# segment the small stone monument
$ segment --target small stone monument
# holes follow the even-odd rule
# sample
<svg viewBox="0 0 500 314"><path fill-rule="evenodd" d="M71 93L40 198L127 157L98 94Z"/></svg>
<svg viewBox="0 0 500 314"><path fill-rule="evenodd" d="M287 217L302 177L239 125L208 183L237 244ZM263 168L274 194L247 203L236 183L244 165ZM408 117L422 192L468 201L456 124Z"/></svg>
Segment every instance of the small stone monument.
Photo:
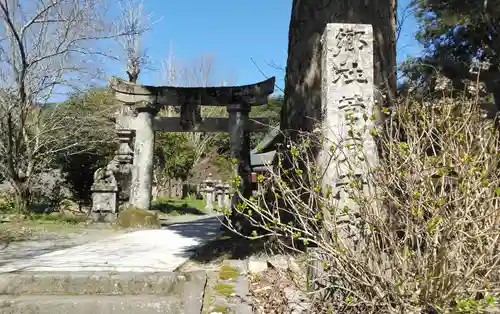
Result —
<svg viewBox="0 0 500 314"><path fill-rule="evenodd" d="M215 194L214 195L215 190L214 186L216 182L212 180L212 175L210 172L207 178L204 182L205 188L204 186L204 191L206 196L205 198L206 202L205 209L207 213L213 213L214 207L213 209L213 205Z"/></svg>
<svg viewBox="0 0 500 314"><path fill-rule="evenodd" d="M197 184L196 189L196 199L198 200L202 200L203 198L201 185L199 184Z"/></svg>
<svg viewBox="0 0 500 314"><path fill-rule="evenodd" d="M98 169L94 175L94 183L91 188L93 205L90 217L91 216L92 221L97 222L111 222L116 220L118 207L118 193L119 191L117 181L112 170L116 163L111 162L107 167Z"/></svg>
<svg viewBox="0 0 500 314"><path fill-rule="evenodd" d="M217 203L217 208L220 210L224 208L223 200L224 196L224 186L220 180L216 185L215 187L216 191Z"/></svg>
<svg viewBox="0 0 500 314"><path fill-rule="evenodd" d="M226 209L229 209L231 206L231 200L230 189L230 185L226 183L223 187L224 189L224 195L223 204Z"/></svg>

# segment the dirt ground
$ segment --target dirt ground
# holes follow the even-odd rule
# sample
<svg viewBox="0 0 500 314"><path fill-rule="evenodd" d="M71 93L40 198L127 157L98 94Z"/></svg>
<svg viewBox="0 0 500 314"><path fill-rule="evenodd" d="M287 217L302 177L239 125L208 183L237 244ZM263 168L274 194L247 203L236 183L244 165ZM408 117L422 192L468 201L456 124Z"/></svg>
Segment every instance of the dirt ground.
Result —
<svg viewBox="0 0 500 314"><path fill-rule="evenodd" d="M275 269L269 269L262 274L250 276L250 290L252 295L254 310L256 314L276 314L291 313L292 311L289 306L288 301L284 292L285 288L289 287L293 287L293 282L289 279L285 277L282 273Z"/></svg>

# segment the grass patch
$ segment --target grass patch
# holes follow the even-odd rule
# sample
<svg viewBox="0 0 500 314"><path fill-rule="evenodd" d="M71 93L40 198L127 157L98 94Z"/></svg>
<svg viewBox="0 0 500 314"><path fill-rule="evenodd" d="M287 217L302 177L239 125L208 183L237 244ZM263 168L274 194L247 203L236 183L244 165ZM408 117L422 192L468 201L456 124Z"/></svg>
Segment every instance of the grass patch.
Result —
<svg viewBox="0 0 500 314"><path fill-rule="evenodd" d="M125 228L156 228L160 227L160 222L157 213L145 210L137 209L127 209L119 213L118 220L118 225Z"/></svg>
<svg viewBox="0 0 500 314"><path fill-rule="evenodd" d="M235 291L232 284L222 283L217 283L215 287L215 290L219 295L228 297L236 293L235 292Z"/></svg>
<svg viewBox="0 0 500 314"><path fill-rule="evenodd" d="M20 220L3 223L0 224L0 243L6 243L23 241L35 239L44 234L49 233L69 234L78 232L85 229L86 225L78 223L72 223L56 220L47 220L41 219L39 220L29 219Z"/></svg>
<svg viewBox="0 0 500 314"><path fill-rule="evenodd" d="M204 208L204 200L198 200L194 198L181 199L165 198L154 201L152 205L151 210L160 212L167 215L171 216L192 215L205 215Z"/></svg>
<svg viewBox="0 0 500 314"><path fill-rule="evenodd" d="M84 223L87 221L87 215L73 215L61 213L53 213L49 214L31 214L29 217L30 220L39 221L48 221L56 223L60 223L74 225Z"/></svg>
<svg viewBox="0 0 500 314"><path fill-rule="evenodd" d="M28 240L33 238L34 234L38 231L33 228L16 223L9 223L5 224L0 224L0 243L6 243L23 241Z"/></svg>
<svg viewBox="0 0 500 314"><path fill-rule="evenodd" d="M240 275L239 271L235 268L228 265L222 265L220 269L219 277L221 280L225 280L237 278Z"/></svg>
<svg viewBox="0 0 500 314"><path fill-rule="evenodd" d="M229 309L226 307L221 306L217 306L213 309L212 314L213 312L218 313L229 313Z"/></svg>

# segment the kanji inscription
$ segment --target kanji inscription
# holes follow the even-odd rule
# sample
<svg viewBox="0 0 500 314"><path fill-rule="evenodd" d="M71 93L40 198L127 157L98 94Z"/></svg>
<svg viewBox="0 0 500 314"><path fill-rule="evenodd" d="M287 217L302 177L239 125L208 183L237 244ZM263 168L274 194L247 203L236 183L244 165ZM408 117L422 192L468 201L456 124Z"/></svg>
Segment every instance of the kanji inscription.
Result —
<svg viewBox="0 0 500 314"><path fill-rule="evenodd" d="M334 64L333 83L337 83L340 81L344 84L349 84L353 82L364 83L368 83L368 79L366 77L362 68L360 67L358 62L344 61L346 62L340 62L338 65Z"/></svg>
<svg viewBox="0 0 500 314"><path fill-rule="evenodd" d="M354 57L358 62L359 52L368 45L367 41L362 38L367 32L359 30L354 30L350 28L340 28L337 33L335 37L336 44L335 45L333 55L334 57L338 57L341 52L347 52L349 56L345 56L343 62L347 61L347 58L351 58Z"/></svg>
<svg viewBox="0 0 500 314"><path fill-rule="evenodd" d="M339 103L338 108L342 110L347 111L355 108L352 107L359 107L365 109L366 107L365 103L364 102L364 98L359 94L355 94L349 97L343 96L342 96L338 103Z"/></svg>

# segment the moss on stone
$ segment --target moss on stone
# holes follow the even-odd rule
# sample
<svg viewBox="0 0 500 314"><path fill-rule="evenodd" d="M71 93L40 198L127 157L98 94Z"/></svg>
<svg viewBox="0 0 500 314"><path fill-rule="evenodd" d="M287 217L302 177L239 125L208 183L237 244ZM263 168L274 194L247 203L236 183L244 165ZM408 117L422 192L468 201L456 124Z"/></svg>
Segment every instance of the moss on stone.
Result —
<svg viewBox="0 0 500 314"><path fill-rule="evenodd" d="M215 287L216 292L220 295L223 296L228 297L234 294L235 292L235 291L232 284L220 283L218 283Z"/></svg>
<svg viewBox="0 0 500 314"><path fill-rule="evenodd" d="M218 313L229 313L229 309L226 307L221 306L217 306L212 310L212 314L213 312Z"/></svg>
<svg viewBox="0 0 500 314"><path fill-rule="evenodd" d="M221 280L225 280L237 278L239 275L240 277L240 272L234 267L227 265L222 265L220 269L219 277Z"/></svg>
<svg viewBox="0 0 500 314"><path fill-rule="evenodd" d="M157 228L161 225L157 214L150 211L139 209L126 209L121 212L118 216L118 224L125 228Z"/></svg>

